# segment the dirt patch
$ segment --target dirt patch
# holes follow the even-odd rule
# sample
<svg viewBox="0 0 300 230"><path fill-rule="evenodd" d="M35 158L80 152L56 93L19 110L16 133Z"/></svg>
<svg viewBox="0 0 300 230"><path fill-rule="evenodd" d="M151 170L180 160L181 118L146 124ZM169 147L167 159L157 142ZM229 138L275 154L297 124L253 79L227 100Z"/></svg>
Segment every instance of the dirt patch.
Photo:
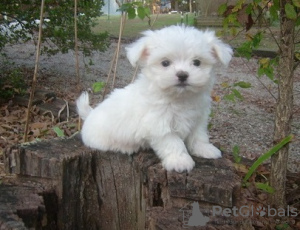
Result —
<svg viewBox="0 0 300 230"><path fill-rule="evenodd" d="M255 57L249 61L242 58L234 57L227 69L217 64L215 71L216 76L216 83L213 94L222 100L217 100L213 103L210 133L212 142L217 142L224 151L231 152L234 145L239 145L242 156L253 159L259 156L272 146L273 133L274 125L273 126L275 101L270 92L276 97L276 85L266 77L263 77L258 80L256 72L258 65ZM38 83L38 87L48 90L52 90L56 92L58 96L69 101L72 103L79 94L76 90L75 55L71 52L64 54L60 54L53 56L42 55L40 63ZM116 46L114 41L105 53L93 53L91 57L86 57L80 56L80 75L84 89L91 89L92 83L100 81L106 81L107 75ZM7 60L2 59L0 65L0 70L5 71L9 68L20 68L27 71L27 75L30 80L32 76L35 60L35 46L31 43L6 46L4 50L7 55ZM295 112L293 124L293 132L295 136L294 140L291 145L291 151L289 163L289 169L295 172L300 170L299 164L300 134L300 118L299 114L300 100L300 71L298 67L296 71L295 84ZM130 83L134 70L127 61L124 48L126 44L121 46L121 51L118 65L116 83L116 87L122 87ZM233 102L223 99L224 95L230 93L230 88L227 87L239 81L251 82L252 87L248 89L238 89L242 94L244 99ZM2 117L0 120L0 126L7 125L11 125L5 119L5 107L8 113L14 110L13 104L9 110L8 103L2 106ZM1 148L5 147L5 143L20 142L21 138L16 138L12 141L6 142L2 140ZM93 104L97 104L101 95L97 94L92 96ZM7 137L1 132L1 139L7 139ZM78 120L73 120L74 125Z"/></svg>

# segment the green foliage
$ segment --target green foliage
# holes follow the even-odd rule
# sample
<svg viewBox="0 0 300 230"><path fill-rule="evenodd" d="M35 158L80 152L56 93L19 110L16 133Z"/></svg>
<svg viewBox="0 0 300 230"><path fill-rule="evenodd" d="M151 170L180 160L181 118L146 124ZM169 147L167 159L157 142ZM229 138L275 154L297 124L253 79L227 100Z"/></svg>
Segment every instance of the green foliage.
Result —
<svg viewBox="0 0 300 230"><path fill-rule="evenodd" d="M253 36L249 34L248 35L248 41L243 43L240 47L237 48L237 53L241 56L246 58L249 60L252 56L253 49L258 48L263 38L262 32L258 32Z"/></svg>
<svg viewBox="0 0 300 230"><path fill-rule="evenodd" d="M243 179L243 185L247 187L251 184L251 183L247 181L249 180L259 166L261 165L268 159L273 155L278 152L279 148L280 149L292 140L293 136L294 135L289 135L272 148L267 152L260 156L252 165L248 170L248 171ZM258 182L254 182L255 187L268 193L271 194L275 192L275 189L268 184L268 182L264 183ZM235 146L233 150L233 154L235 162L238 163L239 162L236 162L239 158L236 159L236 155L240 156L239 155L239 151L238 147Z"/></svg>
<svg viewBox="0 0 300 230"><path fill-rule="evenodd" d="M58 137L64 137L65 136L64 132L65 131L61 129L57 126L53 127L53 129L54 131Z"/></svg>
<svg viewBox="0 0 300 230"><path fill-rule="evenodd" d="M253 164L249 169L248 173L245 176L243 180L244 183L246 183L258 167L259 166L263 163L268 159L280 149L292 140L293 136L294 135L289 135L278 143L278 144L273 147L267 152L260 156Z"/></svg>
<svg viewBox="0 0 300 230"><path fill-rule="evenodd" d="M146 16L149 20L151 12L149 7L145 7L142 2L133 2L131 3L126 3L122 4L120 8L116 11L126 12L128 16L128 19L132 19L136 18L137 15L142 21Z"/></svg>
<svg viewBox="0 0 300 230"><path fill-rule="evenodd" d="M300 8L300 0L292 0L294 6Z"/></svg>
<svg viewBox="0 0 300 230"><path fill-rule="evenodd" d="M240 155L240 151L239 146L235 145L233 148L233 152L234 162L238 164L241 162L242 157Z"/></svg>
<svg viewBox="0 0 300 230"><path fill-rule="evenodd" d="M0 75L0 97L6 99L13 97L13 95L18 94L24 94L26 91L27 86L24 80L22 73L20 69L15 69L11 72L3 73Z"/></svg>
<svg viewBox="0 0 300 230"><path fill-rule="evenodd" d="M278 82L277 78L276 80L275 77L274 70L278 64L278 58L273 59L267 58L261 58L259 61L259 67L257 73L258 71L258 76L266 75L267 77L275 83L277 84Z"/></svg>
<svg viewBox="0 0 300 230"><path fill-rule="evenodd" d="M0 22L0 51L7 43L22 42L36 38L38 29L38 25L35 20L40 20L40 1L26 0L3 0L0 5L0 15L7 16L8 21L1 17ZM43 33L42 40L44 44L42 51L51 54L56 54L57 52L61 52L65 53L74 49L74 1L72 0L61 1L57 0L46 0L44 14L45 19L43 25ZM95 34L92 32L92 28L96 25L94 19L101 15L101 9L103 5L103 0L87 0L83 1L78 1L78 16L77 16L79 48L85 55L89 55L91 50L102 51L108 46L107 33ZM15 22L13 28L10 26L10 30L15 30L12 32L8 31L6 26L12 25L11 22Z"/></svg>
<svg viewBox="0 0 300 230"><path fill-rule="evenodd" d="M218 13L219 15L223 15L226 11L228 6L227 3L223 3L225 4L221 4L218 9Z"/></svg>
<svg viewBox="0 0 300 230"><path fill-rule="evenodd" d="M251 88L251 83L242 81L234 83L234 86L236 86L246 89L247 88Z"/></svg>
<svg viewBox="0 0 300 230"><path fill-rule="evenodd" d="M268 183L262 183L256 182L258 183L255 183L256 188L257 188L266 192L270 194L275 192L275 189L267 184Z"/></svg>
<svg viewBox="0 0 300 230"><path fill-rule="evenodd" d="M296 20L297 18L297 14L295 9L293 5L289 3L286 3L285 6L285 10L286 14L289 19Z"/></svg>
<svg viewBox="0 0 300 230"><path fill-rule="evenodd" d="M105 85L105 83L103 82L97 82L92 85L92 86L94 93L100 92Z"/></svg>
<svg viewBox="0 0 300 230"><path fill-rule="evenodd" d="M292 229L289 225L288 223L282 223L278 225L276 225L275 230L288 230Z"/></svg>
<svg viewBox="0 0 300 230"><path fill-rule="evenodd" d="M235 83L231 85L224 83L222 84L223 88L225 88L231 92L227 94L224 97L224 99L230 101L235 102L236 99L241 100L243 100L244 99L242 95L238 89L235 87L239 87L245 89L250 88L252 87L251 83L246 82L242 81L240 81Z"/></svg>

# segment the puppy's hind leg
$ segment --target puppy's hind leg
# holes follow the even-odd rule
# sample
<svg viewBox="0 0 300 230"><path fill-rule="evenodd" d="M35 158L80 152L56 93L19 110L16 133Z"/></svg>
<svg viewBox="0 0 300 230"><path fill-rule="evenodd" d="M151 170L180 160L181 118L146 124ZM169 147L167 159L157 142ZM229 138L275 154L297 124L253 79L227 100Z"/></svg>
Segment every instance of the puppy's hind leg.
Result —
<svg viewBox="0 0 300 230"><path fill-rule="evenodd" d="M195 164L195 163L191 157L188 153L183 141L177 136L173 134L167 134L166 136L153 139L152 138L151 146L162 161L162 164L164 168L168 171L170 171L174 170L178 172L188 171L192 170Z"/></svg>

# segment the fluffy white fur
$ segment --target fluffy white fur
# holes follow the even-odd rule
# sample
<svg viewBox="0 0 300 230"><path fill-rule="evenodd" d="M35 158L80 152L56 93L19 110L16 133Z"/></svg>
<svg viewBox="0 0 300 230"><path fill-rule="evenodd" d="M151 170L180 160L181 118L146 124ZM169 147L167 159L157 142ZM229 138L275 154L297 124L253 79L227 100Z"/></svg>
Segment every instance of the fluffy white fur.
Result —
<svg viewBox="0 0 300 230"><path fill-rule="evenodd" d="M127 48L127 56L132 66L140 65L141 73L135 82L122 89L115 89L109 97L93 109L89 105L88 93L83 93L77 100L78 114L85 120L81 132L83 143L89 147L105 151L109 150L131 154L141 149L152 148L161 160L163 167L167 170L174 170L178 172L189 171L193 168L195 164L189 153L194 156L208 158L221 158L221 151L209 143L207 129L211 99L210 95L214 80L212 71L213 65L219 61L227 66L232 56L232 49L218 39L212 31L200 31L192 27L178 26L171 26L160 30L144 32L141 38Z"/></svg>

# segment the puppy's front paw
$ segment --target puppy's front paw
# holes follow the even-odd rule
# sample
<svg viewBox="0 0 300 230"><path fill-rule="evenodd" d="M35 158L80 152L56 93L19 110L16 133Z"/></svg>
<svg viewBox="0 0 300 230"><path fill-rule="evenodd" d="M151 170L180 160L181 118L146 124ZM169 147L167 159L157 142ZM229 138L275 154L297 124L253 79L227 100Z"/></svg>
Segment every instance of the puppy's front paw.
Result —
<svg viewBox="0 0 300 230"><path fill-rule="evenodd" d="M195 165L195 163L189 154L173 154L163 159L162 164L164 168L168 171L170 171L175 170L176 172L191 171Z"/></svg>
<svg viewBox="0 0 300 230"><path fill-rule="evenodd" d="M209 143L202 143L199 145L194 149L193 150L191 154L198 157L208 158L213 159L220 158L222 155L220 150L213 145Z"/></svg>

